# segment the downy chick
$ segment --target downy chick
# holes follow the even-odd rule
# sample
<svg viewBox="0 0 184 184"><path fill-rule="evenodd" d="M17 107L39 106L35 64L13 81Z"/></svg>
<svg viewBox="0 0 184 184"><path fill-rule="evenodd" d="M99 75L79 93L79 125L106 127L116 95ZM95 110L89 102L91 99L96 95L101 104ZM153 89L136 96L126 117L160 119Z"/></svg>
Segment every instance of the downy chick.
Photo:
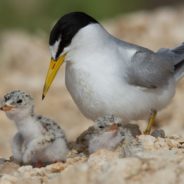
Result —
<svg viewBox="0 0 184 184"><path fill-rule="evenodd" d="M124 141L128 139L133 139L136 135L140 135L141 133L137 126L132 124L122 125L121 120L121 119L116 117L112 115L107 115L97 119L95 125L90 127L77 138L76 142L77 148L76 148L79 152L83 152L89 154L94 152L100 149L104 149L113 150L120 144Z"/></svg>
<svg viewBox="0 0 184 184"><path fill-rule="evenodd" d="M46 164L52 163L58 161L64 161L68 152L67 142L64 131L60 128L58 124L52 120L43 116L34 114L34 105L33 98L28 94L22 91L17 90L9 93L5 95L3 100L2 100L0 109L5 112L7 116L10 120L14 121L18 131L13 138L12 143L12 148L13 156L14 160L19 163L28 164L48 163Z"/></svg>

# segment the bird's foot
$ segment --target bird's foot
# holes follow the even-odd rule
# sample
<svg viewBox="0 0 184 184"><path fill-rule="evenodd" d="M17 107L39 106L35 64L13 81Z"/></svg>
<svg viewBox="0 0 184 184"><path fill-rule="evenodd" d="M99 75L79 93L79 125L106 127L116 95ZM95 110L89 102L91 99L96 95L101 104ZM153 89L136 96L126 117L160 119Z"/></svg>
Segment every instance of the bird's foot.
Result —
<svg viewBox="0 0 184 184"><path fill-rule="evenodd" d="M38 161L34 163L31 165L35 168L39 168L44 167L47 165L48 165L48 163L40 161Z"/></svg>
<svg viewBox="0 0 184 184"><path fill-rule="evenodd" d="M150 135L151 131L150 130L146 130L146 128L143 133L145 135Z"/></svg>

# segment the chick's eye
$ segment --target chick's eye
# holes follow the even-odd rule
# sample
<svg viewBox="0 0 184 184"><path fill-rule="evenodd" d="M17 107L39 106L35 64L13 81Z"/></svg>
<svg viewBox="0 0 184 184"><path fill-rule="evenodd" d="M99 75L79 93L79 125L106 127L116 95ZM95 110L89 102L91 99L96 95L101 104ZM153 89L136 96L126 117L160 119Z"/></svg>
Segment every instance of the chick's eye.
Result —
<svg viewBox="0 0 184 184"><path fill-rule="evenodd" d="M22 103L22 99L20 99L16 101L18 102L16 103L21 104Z"/></svg>
<svg viewBox="0 0 184 184"><path fill-rule="evenodd" d="M125 136L125 133L123 132L119 133L122 135L120 136Z"/></svg>
<svg viewBox="0 0 184 184"><path fill-rule="evenodd" d="M98 127L102 129L105 127L101 125Z"/></svg>
<svg viewBox="0 0 184 184"><path fill-rule="evenodd" d="M10 100L9 99L9 97L5 96L4 99L6 101Z"/></svg>

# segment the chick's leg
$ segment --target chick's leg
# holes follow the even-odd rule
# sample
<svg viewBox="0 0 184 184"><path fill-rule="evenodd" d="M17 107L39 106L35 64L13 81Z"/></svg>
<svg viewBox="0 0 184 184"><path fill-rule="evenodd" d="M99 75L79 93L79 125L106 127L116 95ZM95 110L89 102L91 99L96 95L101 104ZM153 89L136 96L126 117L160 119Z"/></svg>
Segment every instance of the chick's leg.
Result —
<svg viewBox="0 0 184 184"><path fill-rule="evenodd" d="M38 138L33 140L27 145L27 149L25 151L23 155L23 163L26 164L32 164L33 162L34 161L38 159L34 158L36 154L36 153L40 152L51 144L55 139L56 138L52 135L45 135L47 136L42 136Z"/></svg>
<svg viewBox="0 0 184 184"><path fill-rule="evenodd" d="M151 112L147 126L144 132L145 135L149 135L151 132L152 125L154 124L156 118L157 112L156 110L152 110Z"/></svg>
<svg viewBox="0 0 184 184"><path fill-rule="evenodd" d="M13 157L14 161L18 162L19 163L23 162L22 161L22 151L23 139L20 133L16 133L14 137L13 138L11 146L12 148Z"/></svg>

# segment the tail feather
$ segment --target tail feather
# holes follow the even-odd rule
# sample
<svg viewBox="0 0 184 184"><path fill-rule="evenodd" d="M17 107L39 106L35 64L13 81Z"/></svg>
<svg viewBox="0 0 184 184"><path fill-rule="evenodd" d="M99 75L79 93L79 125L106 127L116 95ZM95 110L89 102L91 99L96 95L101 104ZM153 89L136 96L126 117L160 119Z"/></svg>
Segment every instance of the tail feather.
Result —
<svg viewBox="0 0 184 184"><path fill-rule="evenodd" d="M172 48L172 52L176 53L174 54L184 55L184 41L182 44L177 47L173 49Z"/></svg>
<svg viewBox="0 0 184 184"><path fill-rule="evenodd" d="M174 66L174 76L176 80L177 81L181 79L183 76L184 78L184 43L183 43L177 47L173 49L167 49L163 48L158 51L159 54L165 55L165 56L168 60L169 62L173 62Z"/></svg>
<svg viewBox="0 0 184 184"><path fill-rule="evenodd" d="M178 81L182 78L184 77L184 58L181 62L175 65L175 70L174 74L176 81Z"/></svg>
<svg viewBox="0 0 184 184"><path fill-rule="evenodd" d="M175 77L176 81L180 80L184 75L184 43L181 44L181 45L171 50L177 55L178 55L178 58L182 59L176 64L175 65Z"/></svg>

